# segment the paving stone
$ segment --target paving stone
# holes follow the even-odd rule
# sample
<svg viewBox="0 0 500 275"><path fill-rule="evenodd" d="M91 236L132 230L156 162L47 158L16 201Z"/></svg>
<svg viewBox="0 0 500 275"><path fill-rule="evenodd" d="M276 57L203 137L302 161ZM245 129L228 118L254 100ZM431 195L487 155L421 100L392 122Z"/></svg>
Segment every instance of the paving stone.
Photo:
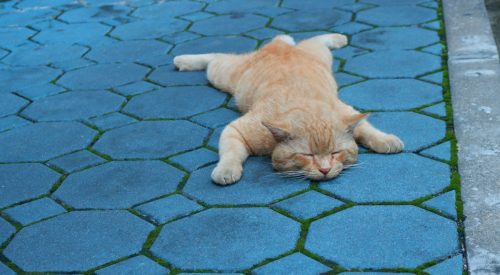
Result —
<svg viewBox="0 0 500 275"><path fill-rule="evenodd" d="M118 110L123 102L125 102L125 98L115 94L105 91L73 91L44 98L34 102L21 112L24 115L39 121L60 121L86 119L87 118L100 115Z"/></svg>
<svg viewBox="0 0 500 275"><path fill-rule="evenodd" d="M115 88L116 92L117 92L126 96L131 96L151 91L160 88L160 86L155 85L149 82L144 81L140 81L130 84L129 84Z"/></svg>
<svg viewBox="0 0 500 275"><path fill-rule="evenodd" d="M255 11L255 14L264 15L269 17L273 17L293 11L292 9L279 7L268 7L268 8Z"/></svg>
<svg viewBox="0 0 500 275"><path fill-rule="evenodd" d="M11 208L4 210L5 213L15 220L23 225L25 225L53 216L66 212L64 208L52 200L48 198L43 198L38 200L37 200Z"/></svg>
<svg viewBox="0 0 500 275"><path fill-rule="evenodd" d="M175 55L186 54L197 54L215 52L227 52L238 53L247 52L255 49L257 45L257 41L249 38L241 37L231 37L218 36L214 37L207 37L191 41L184 43L178 45L173 49L171 54Z"/></svg>
<svg viewBox="0 0 500 275"><path fill-rule="evenodd" d="M351 72L373 78L391 78L408 77L412 78L418 75L431 71L439 69L441 66L441 61L440 57L432 55L426 53L394 50L371 53L355 57L347 63L344 67L346 71Z"/></svg>
<svg viewBox="0 0 500 275"><path fill-rule="evenodd" d="M440 116L446 116L446 111L445 104L446 103L442 102L441 103L422 109L422 111Z"/></svg>
<svg viewBox="0 0 500 275"><path fill-rule="evenodd" d="M320 188L331 192L341 197L358 202L404 201L411 201L424 196L433 194L440 191L449 185L450 172L449 167L445 164L431 160L412 154L403 153L395 155L363 154L359 156L358 162L360 165L358 169L348 169L344 171L342 175L328 182L320 183Z"/></svg>
<svg viewBox="0 0 500 275"><path fill-rule="evenodd" d="M2 92L11 92L32 87L37 86L41 84L46 84L53 80L62 73L60 70L55 69L44 66L45 67L35 67L13 68L0 68L0 83L2 83Z"/></svg>
<svg viewBox="0 0 500 275"><path fill-rule="evenodd" d="M136 120L130 117L120 113L116 112L114 113L113 113L98 117L90 119L91 123L98 127L99 129L103 130L107 130L136 122Z"/></svg>
<svg viewBox="0 0 500 275"><path fill-rule="evenodd" d="M209 204L239 205L244 204L266 204L289 195L308 188L310 182L287 178L283 178L274 172L268 158L252 157L245 162L243 176L236 184L222 187L213 183L210 176L213 169L214 165L203 168L192 173L183 190L184 192L197 198Z"/></svg>
<svg viewBox="0 0 500 275"><path fill-rule="evenodd" d="M343 34L350 35L366 30L372 29L373 27L369 25L360 23L358 22L348 22L348 23L338 26L335 27L331 30Z"/></svg>
<svg viewBox="0 0 500 275"><path fill-rule="evenodd" d="M282 6L285 7L300 10L320 10L324 11L326 10L330 11L332 8L346 5L350 5L354 4L355 0L347 0L325 1L320 1L316 2L312 1L294 0L287 0L283 1Z"/></svg>
<svg viewBox="0 0 500 275"><path fill-rule="evenodd" d="M436 20L438 21L434 21L427 23L421 25L421 26L432 29L437 30L439 30L441 28L440 21Z"/></svg>
<svg viewBox="0 0 500 275"><path fill-rule="evenodd" d="M452 221L413 206L356 206L319 220L312 223L306 241L305 248L319 256L335 262L345 268L413 268L436 258L450 254L458 248L458 240L456 224Z"/></svg>
<svg viewBox="0 0 500 275"><path fill-rule="evenodd" d="M9 268L7 266L0 262L0 274L7 275L15 275L16 273Z"/></svg>
<svg viewBox="0 0 500 275"><path fill-rule="evenodd" d="M314 191L309 192L305 193L274 204L277 207L290 213L296 217L302 219L309 219L319 215L324 212L340 206L343 204L342 202L322 194Z"/></svg>
<svg viewBox="0 0 500 275"><path fill-rule="evenodd" d="M424 80L430 81L438 84L441 85L443 80L443 72L442 71L432 74L421 77L420 78Z"/></svg>
<svg viewBox="0 0 500 275"><path fill-rule="evenodd" d="M100 275L104 275L123 274L168 274L169 270L150 259L144 256L140 255L134 257L118 263L96 271L96 274Z"/></svg>
<svg viewBox="0 0 500 275"><path fill-rule="evenodd" d="M198 11L203 7L202 3L193 2L189 1L173 1L171 2L166 2L149 6L141 7L134 11L133 16L137 17L150 19L167 18L171 18L182 15L192 13Z"/></svg>
<svg viewBox="0 0 500 275"><path fill-rule="evenodd" d="M413 49L434 43L439 42L439 37L436 32L414 27L407 27L403 28L399 27L395 28L391 27L389 28L378 28L360 33L354 35L351 41L352 44L371 49L376 50L399 49Z"/></svg>
<svg viewBox="0 0 500 275"><path fill-rule="evenodd" d="M195 116L191 120L193 121L207 127L213 128L225 125L239 117L239 113L233 111L225 108L220 108L209 112Z"/></svg>
<svg viewBox="0 0 500 275"><path fill-rule="evenodd" d="M13 49L18 46L28 45L33 44L27 40L31 36L35 34L34 31L24 27L13 27L7 28L3 27L5 28L0 28L0 47L6 48Z"/></svg>
<svg viewBox="0 0 500 275"><path fill-rule="evenodd" d="M463 274L463 264L462 255L458 255L456 256L451 258L444 261L425 270L427 272L431 275L447 274L452 275L458 275Z"/></svg>
<svg viewBox="0 0 500 275"><path fill-rule="evenodd" d="M194 86L192 87L177 87L167 88L141 95L136 96L130 100L123 110L128 113L144 118L181 118L186 117L218 107L223 104L226 97L224 94L212 88L201 86ZM192 100L196 97L196 101Z"/></svg>
<svg viewBox="0 0 500 275"><path fill-rule="evenodd" d="M59 178L61 175L41 164L32 163L28 164L0 164L0 189L2 196L0 196L0 208L8 206L12 204L21 202L47 193L52 186ZM0 238L0 244L2 241Z"/></svg>
<svg viewBox="0 0 500 275"><path fill-rule="evenodd" d="M196 12L191 14L185 15L183 15L182 18L191 21L195 22L193 21L201 20L215 16L213 14L204 12Z"/></svg>
<svg viewBox="0 0 500 275"><path fill-rule="evenodd" d="M449 141L448 141L422 151L421 154L431 157L443 160L450 161L451 157L451 145Z"/></svg>
<svg viewBox="0 0 500 275"><path fill-rule="evenodd" d="M9 12L0 13L0 26L24 26L29 25L36 22L53 18L59 13L55 10L49 9L43 9L21 10L16 9Z"/></svg>
<svg viewBox="0 0 500 275"><path fill-rule="evenodd" d="M111 130L105 133L97 142L94 146L94 149L115 158L159 158L167 156L171 154L186 150L193 149L201 145L204 139L208 134L208 130L186 121L144 121ZM149 141L147 143L143 142L145 140Z"/></svg>
<svg viewBox="0 0 500 275"><path fill-rule="evenodd" d="M209 83L205 71L178 71L174 65L166 65L168 66L163 66L154 70L152 74L148 78L152 81L160 84L166 86L191 85L206 85Z"/></svg>
<svg viewBox="0 0 500 275"><path fill-rule="evenodd" d="M220 136L222 132L225 127L220 127L215 129L209 139L208 144L210 146L214 148L218 149L218 147Z"/></svg>
<svg viewBox="0 0 500 275"><path fill-rule="evenodd" d="M163 18L149 19L141 20L125 24L119 26L111 32L111 35L119 38L124 40L145 39L152 39L159 38L166 35L182 31L189 25L189 22L171 18L165 17Z"/></svg>
<svg viewBox="0 0 500 275"><path fill-rule="evenodd" d="M357 2L359 3L349 3L336 7L339 9L349 11L355 13L361 10L365 10L366 9L376 7L373 5L367 4Z"/></svg>
<svg viewBox="0 0 500 275"><path fill-rule="evenodd" d="M255 269L254 269L252 274L261 275L267 274L272 275L281 274L285 275L290 274L304 274L302 275L311 274L309 275L317 274L321 274L330 270L330 268L300 253L295 253L285 257Z"/></svg>
<svg viewBox="0 0 500 275"><path fill-rule="evenodd" d="M188 215L196 211L202 210L204 208L195 202L177 194L176 194L136 207L135 209L147 216L153 218L156 222L160 223L164 223L170 220Z"/></svg>
<svg viewBox="0 0 500 275"><path fill-rule="evenodd" d="M248 32L247 35L249 35L255 38L260 40L273 38L274 37L277 35L281 34L284 32L274 29L266 28L262 28L252 31Z"/></svg>
<svg viewBox="0 0 500 275"><path fill-rule="evenodd" d="M242 208L236 209L223 208L219 209L210 209L186 218L165 225L151 248L152 253L177 267L184 269L202 269L235 270L249 268L262 260L275 257L294 248L299 235L300 225L294 221L283 216L269 209L261 208ZM196 246L191 245L196 242ZM187 233L186 228L190 229Z"/></svg>
<svg viewBox="0 0 500 275"><path fill-rule="evenodd" d="M455 191L451 191L437 197L431 199L422 203L424 205L435 209L447 215L451 216L456 219L457 218L457 214L455 204L456 196Z"/></svg>
<svg viewBox="0 0 500 275"><path fill-rule="evenodd" d="M226 15L214 17L208 19L202 20L196 22L190 27L190 31L206 35L221 35L238 34L262 27L269 21L269 19L261 16L240 13L236 15Z"/></svg>
<svg viewBox="0 0 500 275"><path fill-rule="evenodd" d="M0 162L44 161L51 158L77 150L85 148L92 140L96 133L95 131L76 122L55 122L53 123L38 123L11 130L0 134Z"/></svg>
<svg viewBox="0 0 500 275"><path fill-rule="evenodd" d="M96 65L96 62L81 58L77 59L73 59L68 61L62 62L53 63L51 66L62 70L66 72L75 70L94 65Z"/></svg>
<svg viewBox="0 0 500 275"><path fill-rule="evenodd" d="M335 58L339 57L343 59L348 60L355 56L367 53L369 52L366 50L355 47L349 45L349 46L344 47L333 51L334 58Z"/></svg>
<svg viewBox="0 0 500 275"><path fill-rule="evenodd" d="M349 74L341 72L342 73L335 73L334 76L338 86L340 87L353 84L357 82L364 80L363 78Z"/></svg>
<svg viewBox="0 0 500 275"><path fill-rule="evenodd" d="M62 272L83 271L132 254L137 253L141 250L142 245L150 231L154 228L152 225L125 211L74 211L22 229L14 238L3 252L6 256L22 269L26 271L57 271Z"/></svg>
<svg viewBox="0 0 500 275"><path fill-rule="evenodd" d="M74 9L69 10L63 13L58 19L69 23L76 23L97 22L118 23L125 23L133 19L126 15L130 12L130 8L125 6L119 5L105 5L97 7L85 7Z"/></svg>
<svg viewBox="0 0 500 275"><path fill-rule="evenodd" d="M270 8L277 7L278 1L274 0L268 1L270 0L264 0L244 1L244 2L237 0L226 0L226 1L210 3L206 10L212 12L221 14L225 14L229 13L232 14L249 13L262 11L267 10Z"/></svg>
<svg viewBox="0 0 500 275"><path fill-rule="evenodd" d="M446 123L441 120L430 118L430 117L409 112L392 112L390 113L371 113L369 120L375 126L383 131L395 134L402 139L405 144L405 151L414 151L434 143L444 138L446 129Z"/></svg>
<svg viewBox="0 0 500 275"><path fill-rule="evenodd" d="M425 8L406 5L394 5L390 6L382 6L357 13L356 21L358 21L381 26L393 26L412 25L421 23L435 19L437 15L436 11ZM389 14L392 16L387 16Z"/></svg>
<svg viewBox="0 0 500 275"><path fill-rule="evenodd" d="M431 84L417 80L409 79L378 79L370 80L347 87L341 90L340 97L343 101L358 108L370 110L395 110L410 109L418 107L422 105L442 100L442 96L441 87L436 85Z"/></svg>
<svg viewBox="0 0 500 275"><path fill-rule="evenodd" d="M17 113L20 109L29 103L28 101L20 97L10 93L3 93L1 94L0 95L0 117L2 117L10 115Z"/></svg>
<svg viewBox="0 0 500 275"><path fill-rule="evenodd" d="M4 219L0 218L0 244L1 244L7 240L16 230L15 227L6 221Z"/></svg>
<svg viewBox="0 0 500 275"><path fill-rule="evenodd" d="M71 24L72 25L63 24L55 26L52 28L47 28L43 30L32 38L35 40L44 44L63 44L70 45L76 43L84 45L91 45L103 39L105 34L111 29L110 27L96 22L91 23Z"/></svg>
<svg viewBox="0 0 500 275"><path fill-rule="evenodd" d="M100 63L127 62L140 62L145 56L152 57L165 55L172 47L172 45L154 40L143 40L141 41L124 41L107 44L100 44L93 48L86 56L88 58L99 62Z"/></svg>
<svg viewBox="0 0 500 275"><path fill-rule="evenodd" d="M59 157L55 159L49 161L49 164L56 166L70 173L83 168L96 165L105 162L105 160L90 152L85 150L80 151Z"/></svg>
<svg viewBox="0 0 500 275"><path fill-rule="evenodd" d="M138 81L143 79L146 74L149 70L148 68L135 64L103 64L101 65L91 66L66 73L58 80L58 84L69 88L81 90L87 89L92 90L111 88ZM94 81L89 81L90 78Z"/></svg>
<svg viewBox="0 0 500 275"><path fill-rule="evenodd" d="M21 47L17 47L15 51L1 61L5 63L14 66L31 66L48 65L50 64L64 62L80 58L88 49L82 46L78 45L55 44L44 46L32 46L32 45Z"/></svg>
<svg viewBox="0 0 500 275"><path fill-rule="evenodd" d="M351 17L350 13L341 11L333 10L329 12L324 12L324 10L311 10L309 11L298 11L278 16L272 21L271 26L289 31L303 31L326 30L345 23L349 22ZM331 1L327 3L332 3Z"/></svg>
<svg viewBox="0 0 500 275"><path fill-rule="evenodd" d="M8 130L14 128L20 127L32 123L29 121L24 119L17 116L9 116L1 118L0 119L0 132Z"/></svg>
<svg viewBox="0 0 500 275"><path fill-rule="evenodd" d="M66 179L54 195L66 203L76 208L127 208L139 203L170 193L176 190L177 186L184 174L180 171L160 161L128 161L124 162L112 162L101 165L72 174ZM143 172L148 170L148 174Z"/></svg>
<svg viewBox="0 0 500 275"><path fill-rule="evenodd" d="M170 160L180 165L189 171L193 171L209 163L214 162L218 160L218 154L210 150L203 148L201 148L196 150L185 153L171 158Z"/></svg>
<svg viewBox="0 0 500 275"><path fill-rule="evenodd" d="M160 38L163 40L173 44L179 44L188 41L196 39L201 37L201 35L192 33L187 31L183 31L185 32L180 32L172 34L169 34L162 37Z"/></svg>
<svg viewBox="0 0 500 275"><path fill-rule="evenodd" d="M51 95L57 94L63 92L65 89L61 87L48 83L36 86L32 86L18 91L17 93L32 100L34 100L45 97Z"/></svg>
<svg viewBox="0 0 500 275"><path fill-rule="evenodd" d="M439 44L436 44L423 48L422 51L433 54L441 56L440 55L442 54L443 50L443 49L442 45L438 43Z"/></svg>

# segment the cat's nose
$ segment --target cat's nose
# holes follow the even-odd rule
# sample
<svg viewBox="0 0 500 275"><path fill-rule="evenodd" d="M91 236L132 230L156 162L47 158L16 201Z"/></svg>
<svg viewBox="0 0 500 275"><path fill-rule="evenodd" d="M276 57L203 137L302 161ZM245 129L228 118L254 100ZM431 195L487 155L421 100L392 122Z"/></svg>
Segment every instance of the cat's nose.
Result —
<svg viewBox="0 0 500 275"><path fill-rule="evenodd" d="M319 171L326 176L331 169L332 168L319 168Z"/></svg>

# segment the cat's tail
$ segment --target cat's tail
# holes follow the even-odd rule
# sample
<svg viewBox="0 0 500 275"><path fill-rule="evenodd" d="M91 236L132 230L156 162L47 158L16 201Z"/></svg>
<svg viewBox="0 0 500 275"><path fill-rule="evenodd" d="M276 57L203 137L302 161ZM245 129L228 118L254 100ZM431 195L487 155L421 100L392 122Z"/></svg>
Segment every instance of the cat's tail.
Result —
<svg viewBox="0 0 500 275"><path fill-rule="evenodd" d="M203 70L207 69L208 65L211 61L215 59L216 55L217 54L198 54L194 55L184 55L176 56L173 61L176 67L181 71L190 71Z"/></svg>

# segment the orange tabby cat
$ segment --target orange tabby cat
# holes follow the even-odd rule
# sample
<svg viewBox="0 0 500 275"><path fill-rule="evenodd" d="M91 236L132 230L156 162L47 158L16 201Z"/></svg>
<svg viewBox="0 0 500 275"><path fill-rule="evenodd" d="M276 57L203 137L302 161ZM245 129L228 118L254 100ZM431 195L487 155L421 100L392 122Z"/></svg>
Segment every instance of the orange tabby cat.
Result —
<svg viewBox="0 0 500 275"><path fill-rule="evenodd" d="M358 153L357 142L378 153L393 153L400 152L404 145L396 135L387 134L375 128L365 120L367 115L360 113L337 98L337 85L332 75L331 67L332 63L331 49L339 48L347 45L347 38L340 34L327 34L310 38L296 45L292 37L285 35L278 35L268 44L255 52L239 55L214 53L194 55L183 55L175 57L174 62L180 71L201 70L206 69L208 80L217 88L233 95L239 110L245 115L230 123L223 131L219 143L220 160L212 173L212 179L215 183L226 185L238 181L242 175L244 162L249 155L272 155L273 168L292 176L301 176L316 180L330 179L338 175L345 167L355 163Z"/></svg>

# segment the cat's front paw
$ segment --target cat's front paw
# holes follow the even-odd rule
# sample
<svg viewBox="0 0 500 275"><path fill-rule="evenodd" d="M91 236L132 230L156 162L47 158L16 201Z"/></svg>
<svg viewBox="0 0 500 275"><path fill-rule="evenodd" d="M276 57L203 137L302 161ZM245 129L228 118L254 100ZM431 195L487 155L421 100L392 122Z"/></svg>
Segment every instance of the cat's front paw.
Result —
<svg viewBox="0 0 500 275"><path fill-rule="evenodd" d="M367 144L369 148L378 153L396 153L401 152L404 148L404 144L397 136L390 134L384 134L370 140Z"/></svg>
<svg viewBox="0 0 500 275"><path fill-rule="evenodd" d="M228 185L236 182L237 181L241 178L243 169L241 165L232 164L230 165L220 165L220 164L216 166L212 172L211 177L214 182L220 185Z"/></svg>

